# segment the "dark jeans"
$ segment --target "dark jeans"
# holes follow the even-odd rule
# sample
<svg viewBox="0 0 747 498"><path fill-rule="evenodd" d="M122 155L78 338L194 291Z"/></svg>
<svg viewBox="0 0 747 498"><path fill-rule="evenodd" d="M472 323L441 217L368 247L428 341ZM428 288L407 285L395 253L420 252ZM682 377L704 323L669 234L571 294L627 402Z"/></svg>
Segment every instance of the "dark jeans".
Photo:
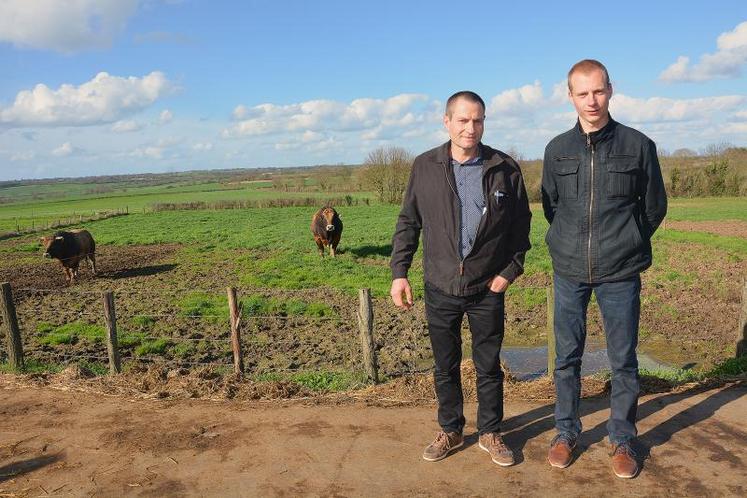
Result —
<svg viewBox="0 0 747 498"><path fill-rule="evenodd" d="M425 294L426 315L435 363L434 381L438 399L438 423L444 431L461 433L465 424L460 366L462 357L461 325L464 314L467 314L472 336L472 355L476 371L478 402L477 426L480 434L500 431L500 424L503 418L503 373L500 367L500 353L504 332L504 294L487 291L472 296L460 297L447 295L426 285Z"/></svg>
<svg viewBox="0 0 747 498"><path fill-rule="evenodd" d="M556 430L578 437L582 429L579 415L580 381L581 360L585 344L587 307L593 290L602 315L607 345L607 352L612 373L611 404L611 415L607 425L610 441L618 444L638 435L635 424L639 391L638 363L636 354L640 309L640 276L617 282L591 284L572 281L554 274L554 326L556 342L556 364L554 372L557 399L555 408Z"/></svg>

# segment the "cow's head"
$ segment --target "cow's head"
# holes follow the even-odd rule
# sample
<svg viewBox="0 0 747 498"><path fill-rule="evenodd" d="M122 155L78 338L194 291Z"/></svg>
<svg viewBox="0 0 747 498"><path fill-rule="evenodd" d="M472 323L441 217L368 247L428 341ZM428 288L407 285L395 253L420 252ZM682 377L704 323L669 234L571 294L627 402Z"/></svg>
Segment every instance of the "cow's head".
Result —
<svg viewBox="0 0 747 498"><path fill-rule="evenodd" d="M324 207L322 210L323 223L327 232L331 232L335 230L334 219L337 213L334 208L330 207Z"/></svg>
<svg viewBox="0 0 747 498"><path fill-rule="evenodd" d="M64 237L58 233L54 235L41 237L41 242L45 250L43 256L46 258L52 258L59 257L62 252L64 241Z"/></svg>

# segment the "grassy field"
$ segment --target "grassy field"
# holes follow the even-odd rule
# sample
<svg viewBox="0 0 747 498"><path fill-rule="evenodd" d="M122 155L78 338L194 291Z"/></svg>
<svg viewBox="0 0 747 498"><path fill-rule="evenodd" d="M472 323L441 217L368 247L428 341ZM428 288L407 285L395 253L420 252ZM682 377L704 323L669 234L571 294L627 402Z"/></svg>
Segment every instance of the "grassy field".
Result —
<svg viewBox="0 0 747 498"><path fill-rule="evenodd" d="M198 184L131 186L106 195L95 195L77 184L67 199L0 204L0 232L14 223L14 218L34 211L34 216L62 217L67 213L130 207L130 215L85 223L103 252L102 265L137 263L139 259L157 269L163 260L176 269L133 282L131 302L125 302L123 311L131 314L124 325L135 356L166 351L176 357L197 354L187 346L170 340L174 325L165 320L141 324L142 314L167 312L211 315L209 310L224 316L225 285L256 289L274 289L281 293L264 295L268 315L280 311L288 315L311 316L324 306L326 289L340 294L353 303L359 288L368 287L386 313L377 315L391 336L408 342L411 333L424 348L421 318L405 320L394 312L387 300L391 279L388 266L392 236L399 206L374 203L337 207L345 226L338 258L319 257L308 228L314 207L301 207L145 212L141 209L155 202L179 202L320 196L341 196L346 192L288 192L274 189L268 181L236 184L211 182ZM645 273L641 341L647 350L679 366L694 357L708 368L734 353L732 315L736 317L740 291L738 277L745 274L747 247L744 238L670 229L659 230L654 238L654 267ZM545 289L551 280L551 261L543 239L548 227L539 204L532 204L531 249L527 255L525 273L508 292L507 344L532 346L544 343ZM747 220L747 198L671 199L668 221L706 221ZM13 268L39 269L48 264L48 273L59 271L41 259L36 235L0 241L0 271L13 276ZM85 323L66 327L64 315L59 323L33 325L42 345L84 343L101 332L85 328ZM422 263L418 253L410 275L417 300L422 297ZM77 290L96 285L97 291L110 285L129 286L127 279L82 281ZM595 311L590 318L590 336L602 339L601 320ZM168 259L146 260L148 247L167 248L150 251L153 255L168 254ZM263 348L274 339L259 333L257 348ZM312 296L294 296L293 292L318 292ZM391 353L391 365L396 363L399 351ZM48 302L49 306L61 306L61 301ZM149 304L160 308L148 311ZM145 333L157 336L146 340ZM32 194L27 190L19 199Z"/></svg>

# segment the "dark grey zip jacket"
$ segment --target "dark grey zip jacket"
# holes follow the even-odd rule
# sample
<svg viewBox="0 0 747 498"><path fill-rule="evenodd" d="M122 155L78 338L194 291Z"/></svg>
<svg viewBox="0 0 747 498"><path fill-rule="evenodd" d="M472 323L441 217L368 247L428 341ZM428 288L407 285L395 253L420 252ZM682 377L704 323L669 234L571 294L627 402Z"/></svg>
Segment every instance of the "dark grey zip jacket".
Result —
<svg viewBox="0 0 747 498"><path fill-rule="evenodd" d="M531 214L522 175L518 164L506 154L481 144L483 194L486 201L486 210L480 221L472 250L462 261L460 254L460 202L450 161L450 142L422 154L415 159L393 238L391 264L393 278L406 278L423 231L423 255L424 279L426 283L447 294L457 296L471 295L484 291L492 278L499 274L512 282L523 272L525 252L530 249L529 234Z"/></svg>
<svg viewBox="0 0 747 498"><path fill-rule="evenodd" d="M601 130L585 135L579 123L572 129L554 138L546 147L543 166L542 195L544 214L550 225L546 238L555 272L568 279L590 283L615 281L633 277L649 267L652 261L651 237L665 216L667 208L667 198L654 142L638 131L618 123L611 119Z"/></svg>

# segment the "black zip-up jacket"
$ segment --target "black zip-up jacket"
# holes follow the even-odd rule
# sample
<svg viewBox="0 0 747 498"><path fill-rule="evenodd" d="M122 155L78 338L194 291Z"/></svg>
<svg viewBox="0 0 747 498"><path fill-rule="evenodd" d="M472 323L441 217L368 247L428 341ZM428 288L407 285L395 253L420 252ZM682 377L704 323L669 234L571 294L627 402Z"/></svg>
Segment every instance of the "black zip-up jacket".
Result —
<svg viewBox="0 0 747 498"><path fill-rule="evenodd" d="M418 245L421 229L423 233L423 261L425 282L443 292L455 296L466 296L483 292L492 278L499 274L511 282L523 272L525 252L530 249L529 234L531 214L522 175L518 164L508 155L480 143L482 163L482 184L487 208L480 221L472 250L462 259L460 255L460 202L450 161L450 141L440 146L422 154L415 159L393 238L391 264L393 278L406 278Z"/></svg>
<svg viewBox="0 0 747 498"><path fill-rule="evenodd" d="M550 225L546 238L555 272L566 278L587 283L609 282L633 277L649 267L652 261L651 237L665 216L667 208L667 198L654 142L638 131L618 123L610 118L609 123L599 130L585 135L579 123L572 129L554 138L546 147L543 166L542 195L544 214Z"/></svg>

